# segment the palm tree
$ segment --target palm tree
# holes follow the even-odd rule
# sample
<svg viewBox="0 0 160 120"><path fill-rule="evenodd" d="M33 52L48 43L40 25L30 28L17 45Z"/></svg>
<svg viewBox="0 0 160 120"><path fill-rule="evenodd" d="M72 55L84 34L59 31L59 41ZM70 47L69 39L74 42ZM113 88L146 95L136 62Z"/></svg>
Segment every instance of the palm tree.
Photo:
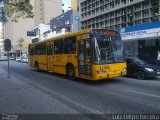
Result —
<svg viewBox="0 0 160 120"><path fill-rule="evenodd" d="M22 50L24 39L23 38L19 38L16 42L17 42L20 49L20 57L22 54Z"/></svg>

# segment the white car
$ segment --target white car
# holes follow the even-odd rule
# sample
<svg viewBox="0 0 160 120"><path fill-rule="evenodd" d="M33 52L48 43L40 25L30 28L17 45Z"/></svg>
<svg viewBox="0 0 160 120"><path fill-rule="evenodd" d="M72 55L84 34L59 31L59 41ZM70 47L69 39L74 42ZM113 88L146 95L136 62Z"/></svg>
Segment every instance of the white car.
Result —
<svg viewBox="0 0 160 120"><path fill-rule="evenodd" d="M0 61L7 61L8 59L8 57L6 56L0 56Z"/></svg>
<svg viewBox="0 0 160 120"><path fill-rule="evenodd" d="M27 57L22 57L21 62L25 63L29 62L28 61Z"/></svg>
<svg viewBox="0 0 160 120"><path fill-rule="evenodd" d="M21 57L17 57L16 60L16 62L21 62Z"/></svg>

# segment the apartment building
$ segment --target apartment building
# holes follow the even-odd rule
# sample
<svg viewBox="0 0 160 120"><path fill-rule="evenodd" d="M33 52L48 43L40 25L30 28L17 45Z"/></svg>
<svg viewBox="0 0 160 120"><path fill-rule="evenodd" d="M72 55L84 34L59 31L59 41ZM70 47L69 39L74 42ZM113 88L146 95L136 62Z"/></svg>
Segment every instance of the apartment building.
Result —
<svg viewBox="0 0 160 120"><path fill-rule="evenodd" d="M157 17L160 12L159 6L160 4L160 0L80 0L80 10L82 29L89 28L100 28L117 29L123 27L138 25L140 24L154 22L152 21L156 21L160 18L158 17Z"/></svg>
<svg viewBox="0 0 160 120"><path fill-rule="evenodd" d="M13 22L11 18L9 19L7 23L5 23L4 28L4 38L7 38L11 40L12 44L12 52L15 52L21 49L18 46L17 40L21 38L25 39L24 40L24 44L23 42L24 49L28 47L27 46L30 42L31 44L31 39L28 35L27 37L27 31L34 28L34 27L40 25L38 24L42 23L46 24L51 22L50 21L52 18L57 16L61 14L62 12L62 1L58 0L30 0L30 2L32 5L33 6L34 18L23 19L19 19L17 23Z"/></svg>
<svg viewBox="0 0 160 120"><path fill-rule="evenodd" d="M51 22L49 21L54 17L58 16L58 15L62 14L62 0L31 0L34 4L34 11L35 19L34 17L35 21L35 26L36 26L43 23L43 24L47 24Z"/></svg>
<svg viewBox="0 0 160 120"><path fill-rule="evenodd" d="M79 9L79 1L81 0L71 0L71 9L76 10L78 11Z"/></svg>

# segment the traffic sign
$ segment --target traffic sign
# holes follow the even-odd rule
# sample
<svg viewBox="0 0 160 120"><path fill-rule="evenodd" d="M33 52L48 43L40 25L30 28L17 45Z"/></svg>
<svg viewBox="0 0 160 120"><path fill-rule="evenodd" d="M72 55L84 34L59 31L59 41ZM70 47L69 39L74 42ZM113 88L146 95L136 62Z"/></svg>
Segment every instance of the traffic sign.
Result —
<svg viewBox="0 0 160 120"><path fill-rule="evenodd" d="M11 43L10 39L5 39L4 42L4 47L5 51L10 51L11 49Z"/></svg>

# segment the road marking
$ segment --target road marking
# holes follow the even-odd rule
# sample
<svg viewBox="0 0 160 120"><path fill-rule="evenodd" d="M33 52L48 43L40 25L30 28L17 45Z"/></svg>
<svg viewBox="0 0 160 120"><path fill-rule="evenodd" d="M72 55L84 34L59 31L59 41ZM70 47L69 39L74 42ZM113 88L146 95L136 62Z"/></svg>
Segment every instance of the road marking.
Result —
<svg viewBox="0 0 160 120"><path fill-rule="evenodd" d="M131 90L127 89L123 89L130 92L132 92L142 94L150 96L156 97L160 98L160 96L152 94L142 92Z"/></svg>

